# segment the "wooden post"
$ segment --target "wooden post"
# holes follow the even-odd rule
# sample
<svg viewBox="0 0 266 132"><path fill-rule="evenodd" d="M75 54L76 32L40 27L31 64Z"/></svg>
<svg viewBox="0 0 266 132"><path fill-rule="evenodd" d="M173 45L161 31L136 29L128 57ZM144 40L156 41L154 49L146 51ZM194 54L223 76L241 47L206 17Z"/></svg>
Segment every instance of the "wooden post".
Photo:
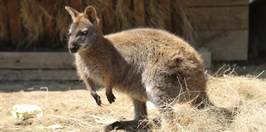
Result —
<svg viewBox="0 0 266 132"><path fill-rule="evenodd" d="M10 36L11 42L13 46L16 46L19 42L21 38L21 30L20 15L19 0L7 0L7 9L9 18L9 22Z"/></svg>

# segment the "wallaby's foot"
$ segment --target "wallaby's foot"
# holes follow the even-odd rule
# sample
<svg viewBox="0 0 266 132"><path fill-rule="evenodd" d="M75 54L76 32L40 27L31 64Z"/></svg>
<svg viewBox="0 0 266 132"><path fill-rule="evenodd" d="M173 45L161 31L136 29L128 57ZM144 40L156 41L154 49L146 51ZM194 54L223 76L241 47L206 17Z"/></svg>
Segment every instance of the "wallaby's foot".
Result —
<svg viewBox="0 0 266 132"><path fill-rule="evenodd" d="M234 117L237 113L237 108L235 108L231 110L225 108L219 107L217 107L213 104L207 99L208 100L200 100L194 103L197 103L195 104L196 108L201 109L208 107L211 107L211 109L209 109L209 111L214 112L220 114L221 114L227 119L231 121L235 118Z"/></svg>
<svg viewBox="0 0 266 132"><path fill-rule="evenodd" d="M107 98L110 104L114 102L115 102L116 97L114 96L111 90L107 90L106 93Z"/></svg>
<svg viewBox="0 0 266 132"><path fill-rule="evenodd" d="M149 122L137 120L132 120L130 121L117 121L111 124L104 127L104 132L109 132L113 130L121 130L121 129L126 131L129 132L143 132L141 131L145 132L149 132L150 130L150 125L147 123Z"/></svg>
<svg viewBox="0 0 266 132"><path fill-rule="evenodd" d="M211 109L211 111L221 114L230 122L232 122L234 119L235 115L236 115L238 110L237 109L236 107L235 109L231 111L225 108L215 107L216 108Z"/></svg>
<svg viewBox="0 0 266 132"><path fill-rule="evenodd" d="M91 93L91 94L95 100L97 104L97 105L101 106L101 99L99 95L94 91L92 92Z"/></svg>

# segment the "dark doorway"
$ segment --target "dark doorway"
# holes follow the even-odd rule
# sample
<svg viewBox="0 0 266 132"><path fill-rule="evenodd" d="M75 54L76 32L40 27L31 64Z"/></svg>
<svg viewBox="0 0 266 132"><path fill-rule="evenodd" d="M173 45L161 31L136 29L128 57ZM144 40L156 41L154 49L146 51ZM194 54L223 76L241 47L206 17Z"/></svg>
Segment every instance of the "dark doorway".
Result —
<svg viewBox="0 0 266 132"><path fill-rule="evenodd" d="M261 61L266 59L266 0L254 0L251 4L250 2L249 11L250 11L249 18L249 60L252 61L260 59Z"/></svg>

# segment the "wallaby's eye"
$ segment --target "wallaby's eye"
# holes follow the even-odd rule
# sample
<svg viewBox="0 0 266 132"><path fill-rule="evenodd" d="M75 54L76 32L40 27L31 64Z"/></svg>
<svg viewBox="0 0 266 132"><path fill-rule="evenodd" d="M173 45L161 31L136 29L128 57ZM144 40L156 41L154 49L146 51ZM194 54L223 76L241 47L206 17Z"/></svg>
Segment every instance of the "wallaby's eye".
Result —
<svg viewBox="0 0 266 132"><path fill-rule="evenodd" d="M80 31L79 30L78 35L80 35L84 36L88 34L88 30L83 30L85 31Z"/></svg>

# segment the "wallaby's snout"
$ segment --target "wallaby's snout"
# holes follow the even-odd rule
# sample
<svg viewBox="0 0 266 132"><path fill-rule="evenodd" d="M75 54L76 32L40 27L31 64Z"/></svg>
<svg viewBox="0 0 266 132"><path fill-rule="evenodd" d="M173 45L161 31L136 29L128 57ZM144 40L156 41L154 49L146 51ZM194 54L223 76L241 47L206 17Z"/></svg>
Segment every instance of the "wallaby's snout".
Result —
<svg viewBox="0 0 266 132"><path fill-rule="evenodd" d="M73 44L69 45L68 49L69 47L69 52L72 53L76 53L80 48L81 47L77 44Z"/></svg>

